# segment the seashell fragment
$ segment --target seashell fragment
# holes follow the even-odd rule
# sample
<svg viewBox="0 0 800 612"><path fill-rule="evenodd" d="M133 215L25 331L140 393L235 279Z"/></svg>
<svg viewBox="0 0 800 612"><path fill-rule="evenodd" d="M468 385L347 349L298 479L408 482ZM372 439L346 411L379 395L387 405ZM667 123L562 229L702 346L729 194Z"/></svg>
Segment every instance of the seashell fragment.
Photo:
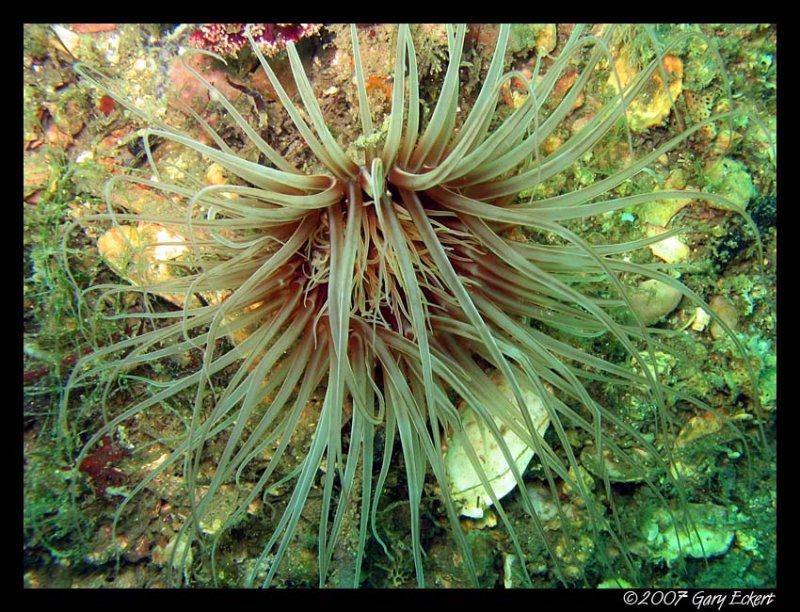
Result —
<svg viewBox="0 0 800 612"><path fill-rule="evenodd" d="M491 497L483 485L479 475L469 458L468 447L472 448L486 477L497 499L501 498L517 487L517 482L503 452L501 444L490 428L474 410L461 405L462 431L453 433L447 443L446 468L448 476L450 493L461 515L473 518L483 518L485 509L492 505ZM498 371L491 377L502 397L498 402L497 409L490 407L494 422L502 438L502 445L506 447L520 473L524 472L534 455L534 449L513 430L525 436L526 424L507 380ZM550 419L541 397L531 386L522 372L518 370L517 377L531 421L538 436L543 436L549 425Z"/></svg>

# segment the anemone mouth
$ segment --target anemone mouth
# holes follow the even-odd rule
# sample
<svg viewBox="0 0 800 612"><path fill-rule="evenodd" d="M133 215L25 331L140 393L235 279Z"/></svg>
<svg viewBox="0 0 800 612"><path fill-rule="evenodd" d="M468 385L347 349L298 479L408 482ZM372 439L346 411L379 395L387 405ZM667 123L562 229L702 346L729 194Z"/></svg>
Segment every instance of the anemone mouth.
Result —
<svg viewBox="0 0 800 612"><path fill-rule="evenodd" d="M612 62L607 40L576 28L546 72L532 78L504 67L510 28L501 26L490 65L465 117L459 114L460 69L467 29L447 27L448 65L426 122L421 113L417 52L408 26L397 29L391 105L382 146L366 144L362 159L352 160L331 132L293 44L286 51L298 99L292 99L248 31L252 47L277 96L321 170L308 174L284 159L222 95L217 99L265 161L257 164L237 154L203 118L190 111L212 147L142 112L88 67L78 68L82 78L155 125L144 132L152 178L119 178L109 182L107 222L156 222L174 231L185 254L166 263L181 274L138 284L141 294L183 296L181 309L124 316L159 321L151 330L101 349L80 361L70 379L61 414L62 429L69 431L69 390L98 375L108 380L103 404L127 373L189 351L197 356L197 368L163 384L153 384L149 394L109 417L78 455L78 461L115 428L164 403L190 395L184 433L162 461L133 487L120 509L164 475L183 467L190 513L173 546L174 568L190 567L192 547L208 544L213 556L226 534L244 523L251 505L290 483L245 583L270 585L281 565L315 494L320 585L324 585L351 538L351 585L358 586L369 540L389 549L377 525L389 469L402 457L413 567L418 586L426 586L420 506L432 483L470 579L479 584L472 546L459 525L466 503L453 488L446 448L458 446L474 476L482 510L491 505L508 537L507 549L524 560L530 547L544 549L557 579L570 584L586 577L569 569L586 535L617 548L629 573L637 574L615 499L613 465L631 475L666 506L665 489L686 507L682 476L673 463L671 407L678 402L715 413L709 404L667 384L657 369L657 354L671 351L634 307L630 278L655 279L701 309L706 301L657 265L632 263L624 256L663 240L664 235L620 243L593 245L570 228L569 222L659 200L693 197L717 201L756 227L744 209L717 195L673 190L621 196L609 194L709 123L729 119L731 112L692 125L609 176L584 187L545 197L517 197L569 168L625 119L627 110L663 68L664 51L560 146L545 154L542 144L574 106L594 71ZM502 499L482 453L491 445L502 458L509 480L524 492L526 465L517 464L520 454L531 452L564 530L554 537L528 494L512 502ZM167 179L147 145L154 137L165 139L222 166L232 179L228 184L205 186ZM147 218L111 206L114 183L133 182L168 197L174 210ZM648 424L633 426L595 391L605 385L652 408ZM358 110L363 134L375 133L355 27L351 29ZM579 344L582 338L606 338L630 363L598 357ZM504 88L513 81L525 96L509 113L501 110ZM213 529L209 527L229 484L237 484L236 499ZM746 348L721 317L710 312L742 356ZM578 63L573 85L554 101L556 85ZM579 504L585 508L581 527L569 516ZM202 74L190 69L211 92L220 93ZM581 436L583 455L573 451L574 436ZM530 392L537 396L540 413L531 412ZM731 420L719 415L727 427L745 440ZM531 239L536 232L550 236L546 245ZM110 294L132 290L129 285L105 289ZM564 487L572 491L573 503L562 502ZM745 365L752 385L757 386L752 366ZM468 417L482 439L471 438ZM608 498L598 505L594 486ZM533 583L526 569L521 583Z"/></svg>

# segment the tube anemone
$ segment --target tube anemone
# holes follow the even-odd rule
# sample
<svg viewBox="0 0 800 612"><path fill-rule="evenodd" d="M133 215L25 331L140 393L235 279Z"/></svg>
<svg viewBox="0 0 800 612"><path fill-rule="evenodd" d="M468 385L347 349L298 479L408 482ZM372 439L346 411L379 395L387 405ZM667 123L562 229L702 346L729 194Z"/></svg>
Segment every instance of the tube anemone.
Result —
<svg viewBox="0 0 800 612"><path fill-rule="evenodd" d="M539 198L527 194L570 168L626 120L626 111L655 75L663 74L663 51L573 134L552 150L542 147L582 96L593 73L614 63L608 48L613 27L600 37L576 26L546 70L532 76L505 69L510 27L500 27L492 60L466 113L460 109L466 26L447 28L448 60L439 92L425 115L414 41L407 26L397 27L391 103L382 140L372 138L357 155L347 151L331 131L293 43L286 48L296 95L292 97L251 37L252 51L313 160L313 171L295 166L275 149L203 75L189 68L216 98L261 158L256 163L237 153L223 136L192 110L204 141L141 111L91 67L78 67L81 78L150 123L143 136L152 176L113 178L107 190L108 213L90 220L159 224L179 236L184 255L163 263L174 271L167 280L101 287L105 298L133 291L144 297L179 295L182 308L152 308L113 316L146 323L146 330L83 357L70 377L60 419L66 440L71 427L71 390L97 378L104 382L103 423L77 454L78 464L104 438L144 414L190 398L182 432L154 468L133 485L116 514L159 479L183 469L190 511L173 547L172 567L187 575L195 551L208 550L214 581L217 552L231 530L246 524L253 504L270 499L275 513L257 559L247 568L245 584L270 586L305 520L315 519L320 586L334 573L353 587L362 584L365 553L371 542L391 550L378 525L390 473L404 478L411 554L417 585L427 585L422 509L433 490L472 582L481 584L472 541L461 528L461 504L452 491L446 446L460 445L506 535L506 551L526 560L534 540L550 561L555 577L570 585L586 578L567 569L567 560L581 549L580 531L619 550L618 567L637 581L637 569L621 519L610 465L623 466L665 507L688 504L680 470L672 469L670 406L679 403L714 412L705 402L669 385L656 366L657 355L674 351L634 308L633 281L655 278L701 309L706 301L655 263L634 263L628 256L664 239L664 235L621 243L599 243L578 235L572 222L656 201L693 198L726 207L756 226L741 208L717 195L682 190L615 196L616 189L707 125L731 118L730 111L691 125L613 173L582 188ZM525 467L518 465L506 432L510 429L534 454L539 475L563 524L557 539L528 494L499 499L478 445L464 424L473 419L502 455L519 491L525 492ZM150 150L155 139L190 150L226 170L229 183L205 186L195 178L172 179ZM140 214L114 204L114 189L127 180L166 198L166 213ZM351 31L360 128L365 137L376 133L355 26ZM602 387L652 407L652 420L643 427L629 423ZM149 391L121 409L109 400L125 381L145 382ZM166 381L156 379L153 367L189 353L197 363ZM562 494L565 486L583 503L587 525L576 528ZM525 393L539 397L549 429L545 434L534 422ZM592 476L574 448L577 435L598 459ZM213 529L208 526L233 482L236 500ZM586 339L600 339L617 352L614 360L587 350ZM708 309L743 357L746 349L720 316ZM523 95L510 111L501 101L511 82ZM577 67L577 75L568 91L556 93L560 78ZM523 562L522 584L533 584Z"/></svg>

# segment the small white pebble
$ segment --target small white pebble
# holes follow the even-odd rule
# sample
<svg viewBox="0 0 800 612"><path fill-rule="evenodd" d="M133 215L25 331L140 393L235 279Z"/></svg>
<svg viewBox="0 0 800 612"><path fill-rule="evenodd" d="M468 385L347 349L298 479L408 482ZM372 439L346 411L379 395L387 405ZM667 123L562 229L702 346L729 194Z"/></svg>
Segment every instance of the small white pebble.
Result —
<svg viewBox="0 0 800 612"><path fill-rule="evenodd" d="M710 316L703 308L697 307L695 315L694 320L691 326L693 330L700 332L704 330L708 324L710 320Z"/></svg>
<svg viewBox="0 0 800 612"><path fill-rule="evenodd" d="M53 25L52 29L64 47L72 54L76 54L79 45L80 39L79 35L64 27L59 25Z"/></svg>
<svg viewBox="0 0 800 612"><path fill-rule="evenodd" d="M347 58L348 57L345 53L340 50L337 50L331 62L331 66L333 67L338 66L341 62L343 58Z"/></svg>
<svg viewBox="0 0 800 612"><path fill-rule="evenodd" d="M503 558L504 578L503 582L504 588L514 588L513 567L517 559L517 556L512 554L504 554Z"/></svg>
<svg viewBox="0 0 800 612"><path fill-rule="evenodd" d="M115 65L120 61L120 38L118 34L113 34L108 40L105 55L106 60L110 63Z"/></svg>
<svg viewBox="0 0 800 612"><path fill-rule="evenodd" d="M145 70L147 63L145 59L143 58L139 58L134 64L134 68L136 71L140 71L140 72Z"/></svg>
<svg viewBox="0 0 800 612"><path fill-rule="evenodd" d="M81 152L76 158L76 163L81 163L92 160L94 159L94 155L91 150L87 150Z"/></svg>
<svg viewBox="0 0 800 612"><path fill-rule="evenodd" d="M668 263L672 263L684 261L688 259L690 254L690 249L675 236L672 236L649 246L650 249L655 256Z"/></svg>

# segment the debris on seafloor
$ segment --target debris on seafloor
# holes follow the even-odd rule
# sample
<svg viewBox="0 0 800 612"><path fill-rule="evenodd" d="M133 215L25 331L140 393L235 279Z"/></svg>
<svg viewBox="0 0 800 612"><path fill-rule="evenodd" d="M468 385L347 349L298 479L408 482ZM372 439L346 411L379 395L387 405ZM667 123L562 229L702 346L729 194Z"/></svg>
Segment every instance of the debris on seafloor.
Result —
<svg viewBox="0 0 800 612"><path fill-rule="evenodd" d="M679 305L682 295L679 290L661 281L654 279L649 279L644 281L636 288L630 291L629 296L632 308L639 316L644 324L649 326L654 324L673 311Z"/></svg>
<svg viewBox="0 0 800 612"><path fill-rule="evenodd" d="M137 226L122 225L109 229L98 240L98 249L101 255L115 272L135 286L147 286L167 282L175 278L172 262L178 259L188 248L184 237L164 226L152 223L141 223ZM186 296L162 291L159 295L179 307L183 307Z"/></svg>
<svg viewBox="0 0 800 612"><path fill-rule="evenodd" d="M483 518L485 509L493 504L491 497L482 484L479 474L469 457L468 447L472 448L497 499L502 498L518 485L499 442L488 426L475 411L462 405L462 431L453 433L448 441L446 463L451 495L462 515L473 518ZM505 377L498 372L491 377L500 391L500 404L505 404L508 410L499 407L495 414L507 413L505 417L493 416L495 424L502 437L502 442L513 459L517 469L522 474L534 455L534 450L513 430L526 431L527 427L519 410L513 393ZM525 376L518 376L526 407L538 436L543 436L550 423L550 418L538 393L525 382ZM516 427L509 427L509 422L513 422Z"/></svg>
<svg viewBox="0 0 800 612"><path fill-rule="evenodd" d="M640 92L631 102L626 112L629 128L636 132L641 132L647 129L661 125L669 116L675 101L683 91L683 65L681 59L672 55L668 55L663 58L663 70L670 81L666 88L663 81L661 70L656 70ZM639 72L632 64L626 53L621 53L617 58L614 65L615 71L609 76L608 85L614 92L619 91L617 77L624 91L634 81Z"/></svg>
<svg viewBox="0 0 800 612"><path fill-rule="evenodd" d="M669 264L683 262L690 258L690 248L677 237L673 235L653 244L649 245L650 250L655 256ZM667 228L651 224L645 224L645 234L649 237L653 237L668 231Z"/></svg>
<svg viewBox="0 0 800 612"><path fill-rule="evenodd" d="M643 523L642 533L644 540L632 549L635 553L657 560L663 560L670 564L681 558L707 559L725 554L733 544L735 521L726 507L709 503L689 503L684 510L679 509L671 511L666 508L660 507L653 510Z"/></svg>

